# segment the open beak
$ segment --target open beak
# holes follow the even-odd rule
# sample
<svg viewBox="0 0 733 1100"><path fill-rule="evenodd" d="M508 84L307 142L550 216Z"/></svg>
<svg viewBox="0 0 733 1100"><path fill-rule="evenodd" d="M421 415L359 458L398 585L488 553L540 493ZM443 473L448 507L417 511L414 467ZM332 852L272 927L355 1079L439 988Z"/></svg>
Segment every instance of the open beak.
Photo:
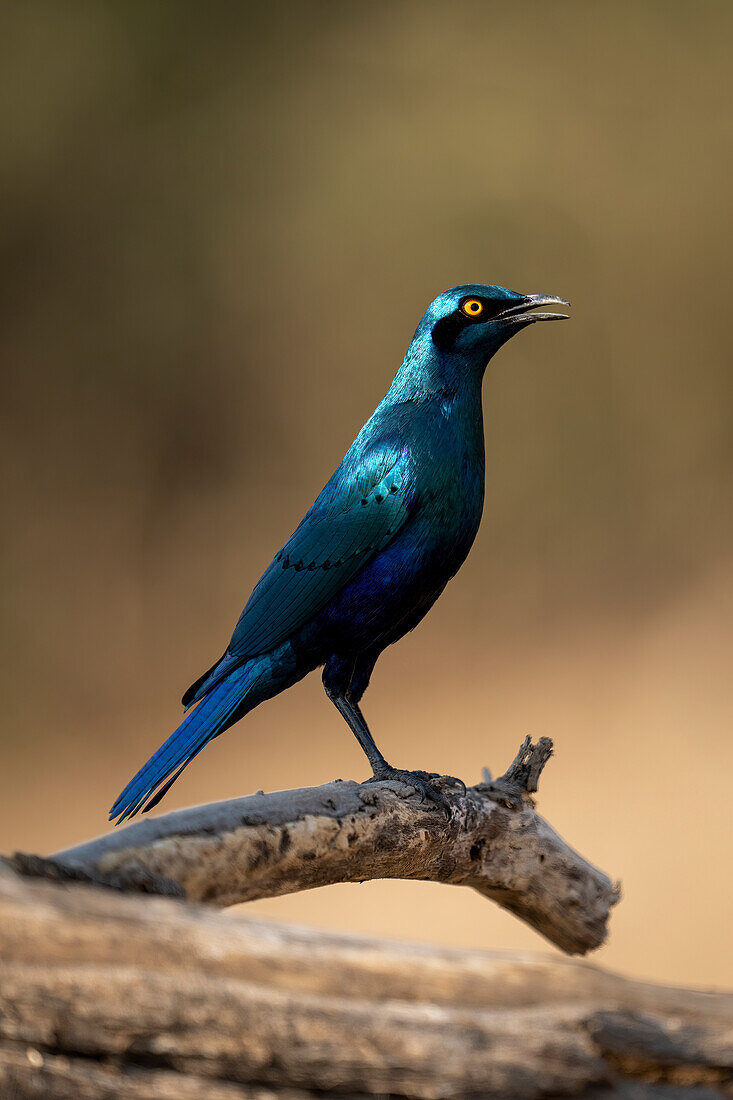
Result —
<svg viewBox="0 0 733 1100"><path fill-rule="evenodd" d="M530 312L544 306L553 305L570 306L570 302L559 297L547 295L528 295L520 302L508 308L494 319L513 324L525 325L538 321L544 321L568 319L568 314L552 312Z"/></svg>

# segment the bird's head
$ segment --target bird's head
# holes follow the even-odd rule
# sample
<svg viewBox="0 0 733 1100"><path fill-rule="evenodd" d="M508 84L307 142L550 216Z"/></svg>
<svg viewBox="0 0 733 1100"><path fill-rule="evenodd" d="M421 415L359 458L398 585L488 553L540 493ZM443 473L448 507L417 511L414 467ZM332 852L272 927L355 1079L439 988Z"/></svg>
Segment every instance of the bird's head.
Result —
<svg viewBox="0 0 733 1100"><path fill-rule="evenodd" d="M567 319L567 313L537 311L542 307L554 305L568 306L569 302L562 298L548 295L524 295L496 285L473 284L456 287L439 295L431 304L424 316L420 326L425 337L429 333L432 344L440 353L463 360L469 365L483 368L494 353L512 336L525 327L539 321Z"/></svg>
<svg viewBox="0 0 733 1100"><path fill-rule="evenodd" d="M541 312L541 307L552 305L568 306L569 302L562 298L548 295L523 295L499 286L482 284L468 284L451 289L436 297L422 317L395 382L397 390L405 393L433 388L437 385L459 386L463 382L481 378L490 359L506 341L522 329L538 321L566 319L566 313Z"/></svg>

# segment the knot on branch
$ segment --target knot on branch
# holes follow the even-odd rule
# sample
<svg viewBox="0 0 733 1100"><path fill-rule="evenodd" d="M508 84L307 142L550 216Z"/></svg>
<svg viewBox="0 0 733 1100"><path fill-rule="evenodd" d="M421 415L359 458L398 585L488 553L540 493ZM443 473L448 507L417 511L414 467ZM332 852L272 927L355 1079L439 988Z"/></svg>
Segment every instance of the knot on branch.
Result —
<svg viewBox="0 0 733 1100"><path fill-rule="evenodd" d="M512 763L503 775L494 780L488 768L483 768L483 782L480 786L489 796L516 810L522 809L525 794L531 795L537 792L540 774L553 753L553 743L551 739L542 736L535 744L527 735Z"/></svg>
<svg viewBox="0 0 733 1100"><path fill-rule="evenodd" d="M540 774L553 753L553 741L546 737L541 737L536 744L531 742L531 737L527 735L514 760L502 778L504 782L511 783L530 794L537 792Z"/></svg>

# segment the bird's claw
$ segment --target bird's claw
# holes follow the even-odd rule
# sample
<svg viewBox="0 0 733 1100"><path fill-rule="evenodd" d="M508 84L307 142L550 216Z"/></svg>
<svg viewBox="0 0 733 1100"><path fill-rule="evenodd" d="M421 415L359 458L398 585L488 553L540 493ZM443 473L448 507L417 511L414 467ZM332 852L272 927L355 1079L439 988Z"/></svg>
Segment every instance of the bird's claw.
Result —
<svg viewBox="0 0 733 1100"><path fill-rule="evenodd" d="M465 794L465 784L453 777L444 777L437 773L431 773L420 770L410 770L393 768L389 765L379 770L367 782L393 781L400 782L413 788L420 796L420 801L424 803L426 799L437 805L450 817L451 813L451 807L448 801L440 790L436 788L432 781L438 779L446 779L462 786Z"/></svg>

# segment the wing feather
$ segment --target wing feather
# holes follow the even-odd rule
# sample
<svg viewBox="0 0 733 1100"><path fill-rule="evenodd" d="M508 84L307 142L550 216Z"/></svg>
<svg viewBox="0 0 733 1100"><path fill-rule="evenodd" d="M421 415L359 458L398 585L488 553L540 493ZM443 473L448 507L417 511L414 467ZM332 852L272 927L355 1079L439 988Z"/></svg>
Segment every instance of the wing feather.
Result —
<svg viewBox="0 0 733 1100"><path fill-rule="evenodd" d="M339 469L323 491L305 518L268 568L254 590L236 626L228 651L233 658L248 657L271 650L311 619L394 535L408 516L414 488L410 474L410 461L407 449L385 448L365 457L351 475Z"/></svg>

